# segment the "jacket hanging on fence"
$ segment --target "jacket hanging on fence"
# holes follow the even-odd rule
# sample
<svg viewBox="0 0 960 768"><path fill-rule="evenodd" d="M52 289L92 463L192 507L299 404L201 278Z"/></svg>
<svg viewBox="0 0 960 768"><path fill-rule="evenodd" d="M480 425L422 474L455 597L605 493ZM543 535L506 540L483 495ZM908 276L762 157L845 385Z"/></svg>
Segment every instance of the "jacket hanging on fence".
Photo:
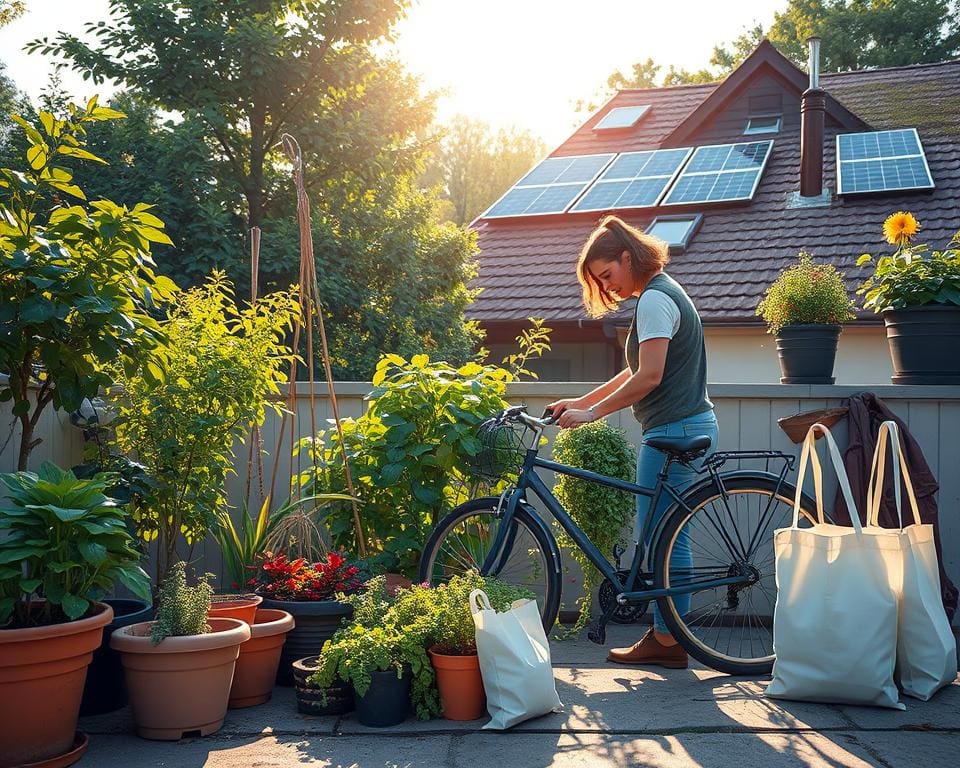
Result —
<svg viewBox="0 0 960 768"><path fill-rule="evenodd" d="M938 524L938 506L934 495L939 489L938 483L927 463L918 442L909 432L904 422L890 411L888 407L871 392L863 392L848 398L848 415L849 441L844 457L844 464L848 474L855 504L865 509L871 462L876 445L880 426L884 421L893 420L899 427L904 446L904 451L913 481L922 522L934 526L936 551L938 559L942 601L948 618L952 622L958 603L958 591L944 571L940 531ZM884 527L899 528L891 476L885 479L878 523ZM837 524L850 525L849 514L841 492L838 489L834 510Z"/></svg>

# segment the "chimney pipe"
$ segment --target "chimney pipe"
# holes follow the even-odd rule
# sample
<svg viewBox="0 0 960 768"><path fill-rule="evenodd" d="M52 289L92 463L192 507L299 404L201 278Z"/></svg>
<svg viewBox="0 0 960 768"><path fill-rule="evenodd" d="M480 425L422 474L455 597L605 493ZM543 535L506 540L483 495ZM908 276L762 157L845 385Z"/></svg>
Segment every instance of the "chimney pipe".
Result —
<svg viewBox="0 0 960 768"><path fill-rule="evenodd" d="M808 40L809 52L809 61L808 65L810 81L809 88L802 94L801 105L801 148L800 193L801 197L819 197L823 189L823 153L825 118L825 93L819 86L819 54L820 38L811 36Z"/></svg>

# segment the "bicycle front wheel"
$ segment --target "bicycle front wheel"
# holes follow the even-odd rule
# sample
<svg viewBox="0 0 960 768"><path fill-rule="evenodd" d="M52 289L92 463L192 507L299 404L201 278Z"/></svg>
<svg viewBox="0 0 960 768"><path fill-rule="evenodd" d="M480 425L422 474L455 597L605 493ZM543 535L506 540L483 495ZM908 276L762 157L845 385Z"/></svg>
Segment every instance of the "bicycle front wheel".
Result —
<svg viewBox="0 0 960 768"><path fill-rule="evenodd" d="M774 659L772 618L777 595L773 531L792 524L794 487L763 474L741 475L723 478L725 494L714 485L683 501L687 508L677 505L669 518L657 543L654 573L655 588L689 587L688 593L658 599L661 616L677 641L696 659L718 671L739 675L761 675L770 673ZM814 520L815 504L805 496L801 497L802 525ZM729 585L715 585L710 582L736 576L748 577L748 582Z"/></svg>
<svg viewBox="0 0 960 768"><path fill-rule="evenodd" d="M503 514L498 511L498 498L488 497L469 501L457 507L438 524L424 547L420 562L419 579L433 586L443 583L470 570L480 572L500 528ZM545 631L550 632L558 614L561 588L560 570L554 556L548 531L526 509L518 508L513 517L504 552L485 575L493 576L505 584L521 587L532 592L537 601Z"/></svg>

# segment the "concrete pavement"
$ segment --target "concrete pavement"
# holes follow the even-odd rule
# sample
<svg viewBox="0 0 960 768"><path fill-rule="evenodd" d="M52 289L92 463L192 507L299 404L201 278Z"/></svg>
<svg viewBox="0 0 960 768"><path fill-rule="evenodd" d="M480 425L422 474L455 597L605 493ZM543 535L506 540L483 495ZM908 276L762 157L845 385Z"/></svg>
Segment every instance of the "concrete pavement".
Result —
<svg viewBox="0 0 960 768"><path fill-rule="evenodd" d="M566 711L524 723L505 733L480 731L483 720L468 724L436 719L425 723L410 719L395 728L373 729L362 726L351 716L320 718L298 714L291 689L276 688L272 701L259 707L230 712L222 731L210 737L171 743L143 741L134 736L129 710L81 720L80 728L90 734L90 749L79 765L88 768L159 766L163 768L321 766L475 768L479 766L535 767L658 765L662 766L881 766L888 768L955 765L960 754L960 681L940 693L929 703L905 698L907 711L775 701L761 695L766 681L725 676L696 664L685 670L661 670L621 667L605 663L605 650L582 640L552 643L557 686ZM609 646L630 644L645 628L610 626Z"/></svg>

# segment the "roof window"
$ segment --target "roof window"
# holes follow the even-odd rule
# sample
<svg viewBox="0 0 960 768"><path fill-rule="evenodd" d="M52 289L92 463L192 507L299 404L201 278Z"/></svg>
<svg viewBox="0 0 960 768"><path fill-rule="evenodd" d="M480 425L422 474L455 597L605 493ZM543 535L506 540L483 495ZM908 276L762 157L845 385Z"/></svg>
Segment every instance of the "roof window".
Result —
<svg viewBox="0 0 960 768"><path fill-rule="evenodd" d="M650 105L637 105L639 106L622 107L618 107L611 110L594 126L593 130L597 131L625 129L633 127L650 109Z"/></svg>
<svg viewBox="0 0 960 768"><path fill-rule="evenodd" d="M755 115L749 117L743 133L747 135L774 133L778 133L781 128L782 118L780 114L770 114L766 115Z"/></svg>
<svg viewBox="0 0 960 768"><path fill-rule="evenodd" d="M646 229L646 233L668 242L670 253L683 253L700 227L703 218L702 214L691 214L687 215L677 215L657 216Z"/></svg>

